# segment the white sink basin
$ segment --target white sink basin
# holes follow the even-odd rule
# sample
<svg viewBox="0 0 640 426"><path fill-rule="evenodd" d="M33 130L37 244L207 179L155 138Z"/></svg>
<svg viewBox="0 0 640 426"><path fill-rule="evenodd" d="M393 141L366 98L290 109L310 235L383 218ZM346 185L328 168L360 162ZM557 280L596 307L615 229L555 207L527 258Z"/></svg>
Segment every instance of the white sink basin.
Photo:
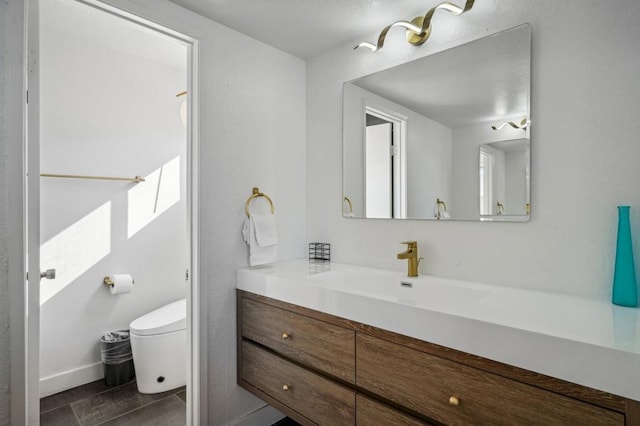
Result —
<svg viewBox="0 0 640 426"><path fill-rule="evenodd" d="M307 285L311 283L343 292L415 306L436 310L444 310L467 308L479 303L491 293L486 290L477 289L467 286L452 284L445 284L435 278L425 276L409 277L404 273L369 268L347 267L339 267L339 269L309 275Z"/></svg>

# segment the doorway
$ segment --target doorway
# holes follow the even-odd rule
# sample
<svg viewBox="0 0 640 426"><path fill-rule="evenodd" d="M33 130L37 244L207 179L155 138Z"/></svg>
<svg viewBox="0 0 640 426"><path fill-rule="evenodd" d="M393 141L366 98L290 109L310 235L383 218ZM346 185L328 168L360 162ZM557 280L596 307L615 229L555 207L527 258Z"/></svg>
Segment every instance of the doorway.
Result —
<svg viewBox="0 0 640 426"><path fill-rule="evenodd" d="M369 218L406 218L407 205L406 162L406 134L407 118L397 113L369 106L365 106L364 148L364 182L365 216Z"/></svg>
<svg viewBox="0 0 640 426"><path fill-rule="evenodd" d="M56 269L55 279L51 273L40 282L29 282L27 354L29 424L38 424L38 398L99 379L102 373L98 339L103 332L126 328L132 320L176 299L186 298L189 347L187 374L187 415L189 423L196 423L199 387L198 358L198 307L193 302L199 290L197 278L197 197L193 196L197 182L197 142L193 128L195 121L195 40L97 3L72 0L54 0L33 3L29 21L30 63L40 64L29 72L28 203L28 256L30 277L38 277L43 270ZM103 277L121 273L129 273L136 281L129 294L113 295L103 283Z"/></svg>

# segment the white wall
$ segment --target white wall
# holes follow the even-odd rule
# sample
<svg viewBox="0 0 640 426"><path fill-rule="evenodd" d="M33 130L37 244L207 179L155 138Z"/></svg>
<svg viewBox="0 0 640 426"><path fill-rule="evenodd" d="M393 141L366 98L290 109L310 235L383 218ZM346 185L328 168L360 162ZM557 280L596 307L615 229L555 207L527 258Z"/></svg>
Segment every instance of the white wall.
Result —
<svg viewBox="0 0 640 426"><path fill-rule="evenodd" d="M8 218L8 194L9 190L7 164L7 156L8 144L3 142L0 146L0 200L0 217L2 221L0 228L0 273L0 425L6 425L8 420L10 400L9 387L10 356L9 317L9 296L8 259L9 251L7 222ZM10 118L8 110L10 106L7 90L10 84L20 84L20 78L16 79L16 74L14 70L18 67L8 61L9 50L8 35L8 26L12 17L9 3L3 2L0 6L0 95L2 101L0 105L0 139L5 141L9 135L8 124Z"/></svg>
<svg viewBox="0 0 640 426"><path fill-rule="evenodd" d="M632 230L636 236L640 234L640 145L636 143L640 130L637 113L640 109L640 57L637 53L637 42L640 38L640 2L629 0L611 2L542 0L534 2L511 0L475 2L472 11L459 17L443 13L434 17L434 32L426 44L417 48L407 45L402 31L391 31L382 50L374 54L364 49L353 52L351 42L307 62L307 234L310 240L332 242L332 258L337 261L404 270L406 265L394 257L402 248L400 241L417 239L422 257L421 272L449 277L576 294L606 299L610 297L617 217L616 205L629 203L632 207ZM532 215L528 223L505 223L400 221L378 221L342 218L341 213L341 95L343 82L528 22L532 27L531 167ZM616 30L595 32L593 28L610 28ZM374 39L378 34L371 34L363 40Z"/></svg>
<svg viewBox="0 0 640 426"><path fill-rule="evenodd" d="M25 303L24 271L25 271L22 219L24 214L22 191L22 152L24 95L24 30L25 3L21 1L0 2L0 218L0 426L8 425L11 419L17 425L25 422L24 402L22 397L25 391L23 354L17 353L11 349L24 345L24 313L22 307Z"/></svg>
<svg viewBox="0 0 640 426"><path fill-rule="evenodd" d="M524 151L513 151L505 153L505 186L504 205L506 213L517 214L526 214L526 172L527 164L526 160L527 156Z"/></svg>
<svg viewBox="0 0 640 426"><path fill-rule="evenodd" d="M166 49L184 64L182 69L146 59L140 55L125 53L127 44L149 37L146 32L130 34L128 40L108 46L89 40L96 31L122 31L125 24L112 17L106 28L87 29L70 34L58 26L51 28L57 15L43 7L40 48L41 96L41 172L48 173L133 177L138 174L148 179L143 183L43 178L41 184L41 268L57 268L57 279L41 281L40 395L52 394L102 377L99 337L106 331L128 329L132 320L165 304L186 297L185 270L189 264L187 251L186 132L179 115L180 101L175 95L186 88L187 48L165 39ZM131 294L113 296L102 282L103 277L116 273L131 273L136 282ZM88 23L95 19L95 9L79 5L78 16Z"/></svg>
<svg viewBox="0 0 640 426"><path fill-rule="evenodd" d="M264 404L236 385L235 269L248 264L247 248L241 237L245 202L253 186L258 186L274 200L278 222L280 259L304 257L306 253L305 220L305 62L181 8L167 1L109 0L125 9L199 39L200 111L200 234L201 284L208 301L208 349L208 374L205 380L209 389L204 389L203 402L209 408L209 424L226 424L251 412ZM21 230L22 215L0 222L0 238L6 235L5 226ZM8 146L13 152L21 152L21 138L14 137L0 141L0 147ZM9 38L11 52L21 52L23 39L18 32ZM0 367L0 384L7 384L8 376L2 372L6 362L3 358ZM8 266L5 260L0 267L5 271L19 266L19 257ZM8 240L10 250L19 249L19 237ZM0 408L0 424L8 422L8 410ZM19 23L23 16L21 10L7 16ZM0 312L0 329L6 327L4 307ZM16 107L16 101L2 100L7 106ZM2 25L2 41L10 27ZM5 205L9 196L5 194L0 205ZM8 281L0 281L0 288L6 288ZM16 282L11 286L22 288L22 283ZM19 170L15 182L20 186ZM5 158L0 156L0 164L4 164ZM8 393L0 389L0 395ZM0 253L6 259L6 253Z"/></svg>
<svg viewBox="0 0 640 426"><path fill-rule="evenodd" d="M437 199L450 200L453 188L452 175L453 171L452 154L452 133L451 128L422 115L412 112L408 115L407 132L406 165L407 173L407 217L433 217Z"/></svg>
<svg viewBox="0 0 640 426"><path fill-rule="evenodd" d="M486 171L490 176L491 185L488 191L490 209L486 214L497 214L497 202L504 203L505 191L505 152L488 145L482 147L482 153L486 154L491 156L490 169ZM458 194L458 207L464 212L462 217L467 219L474 218L479 220L480 217L478 207L480 201L478 183L473 186L473 177L469 175L469 182L464 181L464 188L461 188L455 193L466 192L466 197L462 197ZM478 164L480 159L478 157Z"/></svg>

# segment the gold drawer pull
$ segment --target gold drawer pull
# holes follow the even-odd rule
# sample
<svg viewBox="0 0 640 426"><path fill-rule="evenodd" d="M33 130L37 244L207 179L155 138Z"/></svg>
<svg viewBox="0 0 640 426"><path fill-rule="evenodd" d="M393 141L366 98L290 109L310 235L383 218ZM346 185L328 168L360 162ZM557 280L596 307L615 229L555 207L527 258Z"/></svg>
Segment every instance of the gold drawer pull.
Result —
<svg viewBox="0 0 640 426"><path fill-rule="evenodd" d="M282 338L285 340L287 340L289 337L288 332L287 334L286 332L282 334Z"/></svg>
<svg viewBox="0 0 640 426"><path fill-rule="evenodd" d="M460 403L459 399L455 396L450 396L449 400L449 404L454 406L458 406Z"/></svg>
<svg viewBox="0 0 640 426"><path fill-rule="evenodd" d="M287 391L289 390L289 386L290 385L284 384L282 388L282 390L286 392Z"/></svg>

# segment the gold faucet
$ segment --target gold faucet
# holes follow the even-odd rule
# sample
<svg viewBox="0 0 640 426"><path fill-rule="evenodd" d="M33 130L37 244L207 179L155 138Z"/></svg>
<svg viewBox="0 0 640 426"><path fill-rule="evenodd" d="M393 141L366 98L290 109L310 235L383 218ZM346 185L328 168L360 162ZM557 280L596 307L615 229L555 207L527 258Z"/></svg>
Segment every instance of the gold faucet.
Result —
<svg viewBox="0 0 640 426"><path fill-rule="evenodd" d="M416 241L409 241L407 242L402 242L402 244L407 244L407 250L403 252L397 254L397 259L408 259L408 277L418 277L418 268L419 262L423 259L418 257L418 249Z"/></svg>

